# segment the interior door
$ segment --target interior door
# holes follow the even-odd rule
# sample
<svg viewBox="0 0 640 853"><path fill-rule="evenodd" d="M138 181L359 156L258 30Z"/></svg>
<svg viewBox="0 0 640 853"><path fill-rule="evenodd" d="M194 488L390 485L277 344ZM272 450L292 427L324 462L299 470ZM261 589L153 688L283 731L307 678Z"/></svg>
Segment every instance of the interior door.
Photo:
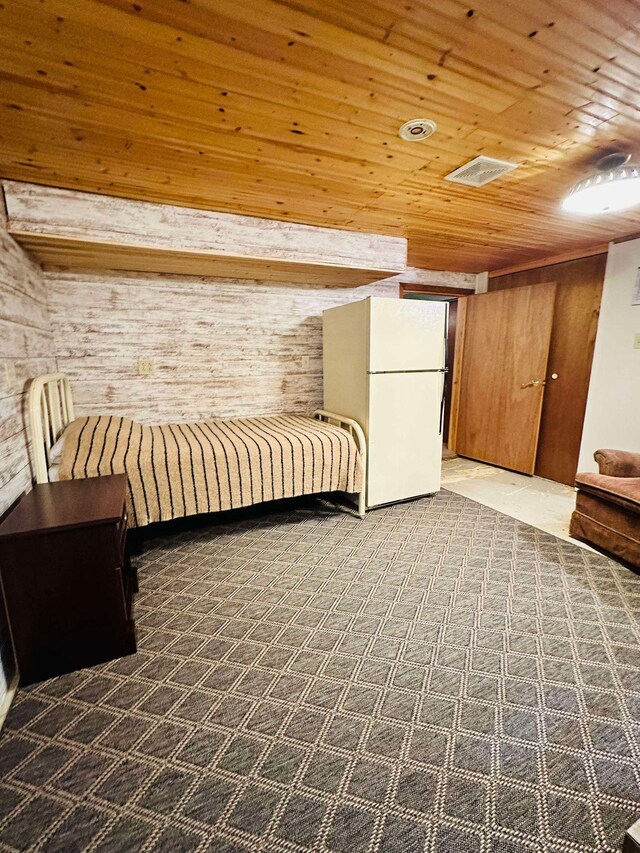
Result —
<svg viewBox="0 0 640 853"><path fill-rule="evenodd" d="M458 355L457 378L454 386L456 421L454 432L455 450L459 455L529 474L534 472L553 319L556 286L553 282L471 296L459 301L464 304L464 323Z"/></svg>
<svg viewBox="0 0 640 853"><path fill-rule="evenodd" d="M374 506L436 492L440 487L442 440L440 425L444 372L410 372L406 373L382 373L369 376L369 411L367 505Z"/></svg>

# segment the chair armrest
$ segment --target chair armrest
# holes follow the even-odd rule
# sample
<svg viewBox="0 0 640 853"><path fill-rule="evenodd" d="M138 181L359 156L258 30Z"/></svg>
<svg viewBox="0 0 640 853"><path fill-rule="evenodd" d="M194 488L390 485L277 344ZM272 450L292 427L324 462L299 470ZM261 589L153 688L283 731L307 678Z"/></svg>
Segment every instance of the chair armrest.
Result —
<svg viewBox="0 0 640 853"><path fill-rule="evenodd" d="M594 458L598 465L600 474L616 477L640 477L640 452L636 452L605 449L599 449L594 454Z"/></svg>

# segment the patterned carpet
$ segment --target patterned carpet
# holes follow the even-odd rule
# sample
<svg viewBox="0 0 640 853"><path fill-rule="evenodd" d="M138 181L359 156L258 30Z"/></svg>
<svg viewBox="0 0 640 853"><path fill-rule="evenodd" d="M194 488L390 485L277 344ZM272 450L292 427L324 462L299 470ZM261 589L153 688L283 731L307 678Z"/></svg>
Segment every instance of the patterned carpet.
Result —
<svg viewBox="0 0 640 853"><path fill-rule="evenodd" d="M278 851L485 853L590 853L620 850L624 830L640 815L640 651L640 578L621 566L444 490L436 497L374 511L362 522L315 500L254 511L149 541L139 561L141 591L138 606L139 654L20 691L0 742L0 849L62 851Z"/></svg>

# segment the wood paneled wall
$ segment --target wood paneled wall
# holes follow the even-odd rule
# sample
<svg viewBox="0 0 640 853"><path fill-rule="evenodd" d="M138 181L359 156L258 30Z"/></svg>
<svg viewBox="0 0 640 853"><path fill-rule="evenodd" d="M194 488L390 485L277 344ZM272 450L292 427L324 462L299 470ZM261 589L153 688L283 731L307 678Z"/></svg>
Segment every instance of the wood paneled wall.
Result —
<svg viewBox="0 0 640 853"><path fill-rule="evenodd" d="M67 270L45 272L59 368L71 377L78 413L122 413L145 422L198 419L203 417L241 415L287 411L308 412L322 405L322 310L373 294L398 296L398 282L394 279L355 289L254 282L167 275L81 272ZM422 281L470 287L472 275L420 271ZM137 371L140 358L154 361L155 375L141 377Z"/></svg>
<svg viewBox="0 0 640 853"><path fill-rule="evenodd" d="M49 320L45 285L40 268L31 260L6 232L4 216L0 213L0 517L31 483L28 438L25 426L24 389L29 377L56 368ZM6 683L13 670L5 615L0 597L0 658L2 665L0 672L0 707L6 692ZM10 374L15 369L15 382Z"/></svg>

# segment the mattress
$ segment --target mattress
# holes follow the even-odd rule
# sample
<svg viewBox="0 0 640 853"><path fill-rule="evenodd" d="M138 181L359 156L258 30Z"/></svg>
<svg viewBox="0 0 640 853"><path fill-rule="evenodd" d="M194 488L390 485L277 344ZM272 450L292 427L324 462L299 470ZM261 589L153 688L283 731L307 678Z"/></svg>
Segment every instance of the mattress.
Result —
<svg viewBox="0 0 640 853"><path fill-rule="evenodd" d="M261 502L308 494L336 491L355 493L362 489L362 462L354 440L346 430L306 416L291 415L211 420L150 426L116 416L95 416L76 419L66 430L59 466L53 473L63 480L126 472L129 481L128 504L130 524L135 527L185 516L238 508Z"/></svg>

